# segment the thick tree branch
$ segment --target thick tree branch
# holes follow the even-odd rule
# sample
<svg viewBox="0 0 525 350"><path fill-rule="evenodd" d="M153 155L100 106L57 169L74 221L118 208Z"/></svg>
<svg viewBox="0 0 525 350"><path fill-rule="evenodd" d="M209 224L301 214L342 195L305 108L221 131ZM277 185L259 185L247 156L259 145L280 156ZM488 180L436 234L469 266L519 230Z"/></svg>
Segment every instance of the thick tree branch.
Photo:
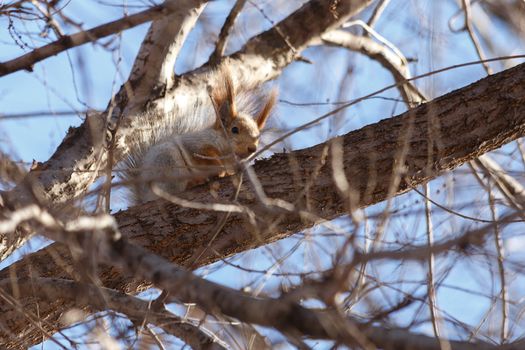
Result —
<svg viewBox="0 0 525 350"><path fill-rule="evenodd" d="M439 175L525 134L525 64L494 75L397 116L349 133L343 137L344 169L352 187L360 194L359 205L363 207L385 200L388 194L397 153L404 137L408 137L409 148L404 164L401 183L396 193L402 193ZM262 206L249 186L244 185L239 196L239 202L254 211L264 225L255 228L242 214L232 214L213 242L214 229L220 214L179 207L159 200L115 214L120 230L129 239L183 266L194 267L213 262L221 258L275 241L311 226L317 222L274 207ZM320 218L327 220L347 213L347 203L338 196L332 177L331 168L322 155L329 142L307 149L294 151L292 155L278 154L268 160L255 162L254 169L268 197L277 198L294 204L296 210L306 210ZM11 267L19 277L28 276L29 268L43 276L69 278L67 249L59 244L54 244L44 250L31 255ZM107 287L136 293L150 285L131 280L112 269L105 269L99 277ZM29 338L35 336L28 325L19 318L12 317L4 322L15 333L20 332ZM434 147L428 151L429 117L439 121L437 131L440 137L440 148ZM191 199L205 204L216 201L204 185L190 191ZM228 198L236 190L227 177L218 181L220 188L215 192L221 198ZM41 306L41 313L52 318L69 306L64 303L59 305ZM10 278L8 267L0 273L0 278ZM64 265L57 264L50 256L59 257ZM407 126L413 124L413 133L406 135ZM203 253L211 240L213 245ZM269 226L273 228L268 231L264 229Z"/></svg>
<svg viewBox="0 0 525 350"><path fill-rule="evenodd" d="M42 300L54 301L59 299L74 303L80 308L86 308L92 312L104 311L111 309L126 316L137 325L144 324L152 324L161 328L167 333L175 336L183 340L194 349L211 350L226 349L212 337L206 334L196 326L184 320L164 309L160 310L152 310L150 302L119 292L110 289L63 279L34 277L29 279L17 279L0 281L0 292L2 299L8 298L15 303L21 298L30 298L37 297ZM21 347L25 341L21 338Z"/></svg>
<svg viewBox="0 0 525 350"><path fill-rule="evenodd" d="M126 107L129 113L135 109L140 110L147 98L151 96L152 92L164 89L171 89L173 85L174 70L175 62L186 39L204 9L206 1L202 0L185 0L176 2L177 10L152 23L135 60L128 83L132 88L132 96L126 96L132 103ZM128 93L128 89L122 88L118 95ZM117 101L123 97L117 95Z"/></svg>
<svg viewBox="0 0 525 350"><path fill-rule="evenodd" d="M271 29L250 40L240 52L231 56L224 61L234 76L250 76L254 83L261 83L278 75L285 66L292 62L298 53L323 33L339 26L351 17L364 9L373 0L347 0L334 2L330 0L312 0ZM106 115L96 115L88 118L80 127L71 129L66 137L51 158L29 174L27 183L31 183L31 188L52 203L64 203L83 194L87 188L96 178L100 169L105 167L107 153L103 147L106 133ZM155 102L167 112L186 104L192 104L198 98L207 95L206 85L215 77L209 74L209 65L188 74L176 81L174 88ZM127 150L127 138L134 137L133 116L123 118L115 143L113 162L117 162ZM19 186L6 196L15 202L25 204L32 201L32 193L28 194L26 186ZM181 116L181 130L195 129L203 126ZM2 246L0 248L0 259L7 257L17 246ZM9 242L24 242L23 238L27 233L19 229ZM4 234L0 233L0 242L5 241Z"/></svg>
<svg viewBox="0 0 525 350"><path fill-rule="evenodd" d="M403 329L386 329L383 327L373 327L364 333L369 337L374 340L374 343L378 348L388 350L413 350L424 349L428 350L432 349L439 350L443 349L438 340L432 337L413 333ZM487 350L491 349L498 350L517 350L522 348L525 344L521 341L501 346L491 345L484 343L472 343L460 341L448 340L443 340L446 344L450 344L450 350Z"/></svg>

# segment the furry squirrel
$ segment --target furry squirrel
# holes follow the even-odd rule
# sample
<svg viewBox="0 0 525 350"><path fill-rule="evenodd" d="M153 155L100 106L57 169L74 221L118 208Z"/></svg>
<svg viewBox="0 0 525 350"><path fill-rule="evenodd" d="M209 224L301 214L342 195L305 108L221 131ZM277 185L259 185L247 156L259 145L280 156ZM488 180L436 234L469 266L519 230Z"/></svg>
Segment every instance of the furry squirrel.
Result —
<svg viewBox="0 0 525 350"><path fill-rule="evenodd" d="M257 148L261 131L271 113L276 101L276 90L266 91L245 80L234 83L228 70L220 69L216 82L209 92L209 100L199 102L187 110L178 110L176 115L171 115L163 119L162 125L156 125L159 119L151 112L147 112L139 123L139 136L131 140L130 152L124 162L123 178L131 183L132 201L136 204L146 202L157 198L152 189L152 184L168 194L174 194L182 192L188 188L205 182L215 176L221 177L234 174L237 161L243 159L254 153ZM195 126L185 127L180 123L181 117L188 123L194 122Z"/></svg>

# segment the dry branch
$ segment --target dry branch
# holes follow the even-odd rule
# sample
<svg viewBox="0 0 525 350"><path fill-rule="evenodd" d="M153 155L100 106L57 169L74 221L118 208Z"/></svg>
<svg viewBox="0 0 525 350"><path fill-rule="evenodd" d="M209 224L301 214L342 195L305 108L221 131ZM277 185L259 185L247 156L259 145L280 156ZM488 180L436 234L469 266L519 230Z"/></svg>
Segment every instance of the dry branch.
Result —
<svg viewBox="0 0 525 350"><path fill-rule="evenodd" d="M239 14L243 8L247 0L237 0L235 4L227 17L223 26L221 29L216 45L215 49L211 55L210 54L209 62L216 62L223 56L230 33L230 29L231 30Z"/></svg>
<svg viewBox="0 0 525 350"><path fill-rule="evenodd" d="M205 0L185 0L176 2L176 10L152 23L144 40L133 65L128 83L129 87L123 86L114 100L119 101L125 98L132 102L126 107L128 111L141 108L146 100L151 96L151 92L164 89L171 89L174 81L174 66L180 51L187 37L195 25L206 4Z"/></svg>
<svg viewBox="0 0 525 350"><path fill-rule="evenodd" d="M125 30L168 14L177 8L171 1L167 1L165 4L157 5L149 9L130 16L127 16L115 21L103 24L94 28L71 35L66 35L54 42L41 47L19 57L6 62L0 63L0 77L4 76L23 69L31 71L34 64L48 58L58 54L71 48L76 47Z"/></svg>
<svg viewBox="0 0 525 350"><path fill-rule="evenodd" d="M349 133L342 137L345 171L351 185L360 195L359 206L364 207L386 199L398 150L404 137L408 137L409 150L404 164L401 183L397 193L402 193L464 163L501 146L525 134L525 64L494 75L397 116ZM120 231L132 241L181 265L188 267L202 266L224 257L272 242L312 226L315 222L277 208L269 208L259 203L249 186L243 186L239 198L240 203L249 207L270 230L253 228L243 215L231 215L220 234L199 261L194 260L210 242L219 214L178 207L162 201L153 202L116 214ZM256 162L254 169L268 197L281 199L293 203L298 210L307 210L323 219L332 219L348 212L346 203L338 195L332 177L331 168L322 155L329 142L307 149L275 155L270 159ZM30 255L10 268L18 277L27 277L30 268L41 276L68 278L69 260L67 250L61 244L54 244L44 250ZM112 269L104 269L99 277L107 287L130 292L136 292L147 288L150 284L133 281ZM12 331L39 342L38 333L19 316L0 321ZM53 305L40 303L40 312L50 321L71 305L62 302ZM431 130L439 133L441 148L428 149L428 121L431 116L440 128ZM191 191L191 199L208 204L215 201L205 185ZM217 193L220 198L229 198L235 190L228 179L222 179ZM9 267L1 272L0 278L5 279L10 277ZM406 136L407 127L412 122L413 132ZM59 257L63 265L58 264L50 256ZM299 168L289 166L292 158ZM259 231L257 236L251 235L255 231ZM27 308L32 304L27 300Z"/></svg>
<svg viewBox="0 0 525 350"><path fill-rule="evenodd" d="M217 350L226 349L213 337L208 335L191 323L180 318L164 309L160 310L153 310L150 303L141 299L123 293L89 284L54 278L32 278L28 279L4 280L0 282L0 289L1 299L8 299L15 303L21 298L31 298L36 296L40 299L51 301L59 299L74 303L79 308L88 308L91 312L104 311L110 309L125 315L136 325L149 323L161 328L167 333L175 336L183 340L195 350ZM23 338L19 340L19 347L27 346Z"/></svg>
<svg viewBox="0 0 525 350"><path fill-rule="evenodd" d="M410 78L407 62L397 55L388 48L378 43L371 38L366 36L358 36L342 30L335 30L322 36L322 42L325 44L344 48L361 53L375 60L391 73L396 82L405 102L412 107L422 102L426 102L426 99L411 82L406 81Z"/></svg>

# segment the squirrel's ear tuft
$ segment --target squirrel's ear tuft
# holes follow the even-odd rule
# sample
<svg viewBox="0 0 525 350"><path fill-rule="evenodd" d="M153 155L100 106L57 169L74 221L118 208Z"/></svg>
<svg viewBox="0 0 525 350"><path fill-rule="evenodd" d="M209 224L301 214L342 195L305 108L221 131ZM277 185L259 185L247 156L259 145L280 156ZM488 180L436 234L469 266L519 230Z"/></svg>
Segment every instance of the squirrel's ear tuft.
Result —
<svg viewBox="0 0 525 350"><path fill-rule="evenodd" d="M271 114L272 110L276 103L277 95L277 90L273 89L268 97L268 99L258 114L255 119L259 130L262 130L268 118Z"/></svg>
<svg viewBox="0 0 525 350"><path fill-rule="evenodd" d="M215 119L214 128L218 130L222 130L223 129L223 125L228 121L224 120L223 116L227 114L225 111L225 104L223 105L219 105L217 101L214 98L212 93L210 96L214 110L215 114Z"/></svg>
<svg viewBox="0 0 525 350"><path fill-rule="evenodd" d="M235 90L230 71L227 68L223 67L217 72L217 84L212 90L210 97L217 117L216 124L220 121L223 125L227 125L233 119L237 116L237 112L235 104Z"/></svg>

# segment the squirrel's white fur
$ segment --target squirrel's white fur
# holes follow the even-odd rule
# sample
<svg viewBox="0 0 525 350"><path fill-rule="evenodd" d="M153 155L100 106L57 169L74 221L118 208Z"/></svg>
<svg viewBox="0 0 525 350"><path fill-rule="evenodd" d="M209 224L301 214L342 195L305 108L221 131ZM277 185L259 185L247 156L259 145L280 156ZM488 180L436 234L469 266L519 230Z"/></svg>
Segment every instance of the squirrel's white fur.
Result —
<svg viewBox="0 0 525 350"><path fill-rule="evenodd" d="M189 187L205 182L209 177L233 174L236 160L244 158L255 152L261 131L275 103L275 94L255 86L247 80L238 81L234 83L230 74L225 68L216 73L217 78L211 88L209 98L197 101L192 108L177 111L161 118L158 112L149 111L143 114L135 126L136 131L128 142L130 151L124 162L123 178L129 182L133 194L131 199L135 204L152 200L156 198L151 186L152 182L162 191L173 194L183 191Z"/></svg>

